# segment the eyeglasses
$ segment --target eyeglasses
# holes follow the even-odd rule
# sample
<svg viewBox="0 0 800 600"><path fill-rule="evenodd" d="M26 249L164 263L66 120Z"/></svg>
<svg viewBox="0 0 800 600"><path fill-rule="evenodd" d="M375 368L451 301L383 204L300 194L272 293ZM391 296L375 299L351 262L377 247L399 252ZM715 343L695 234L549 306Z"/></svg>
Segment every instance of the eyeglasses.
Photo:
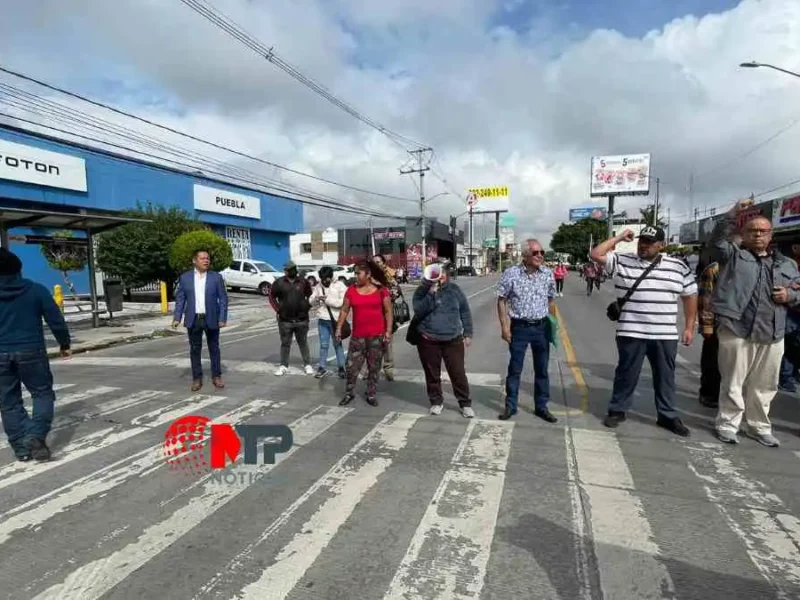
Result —
<svg viewBox="0 0 800 600"><path fill-rule="evenodd" d="M544 256L545 252L542 250L530 250L529 253L532 256Z"/></svg>

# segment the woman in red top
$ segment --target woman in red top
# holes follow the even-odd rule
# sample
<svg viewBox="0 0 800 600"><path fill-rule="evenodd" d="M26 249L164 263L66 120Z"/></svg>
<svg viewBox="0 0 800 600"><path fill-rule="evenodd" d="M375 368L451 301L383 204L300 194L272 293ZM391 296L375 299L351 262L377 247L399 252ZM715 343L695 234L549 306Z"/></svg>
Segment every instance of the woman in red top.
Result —
<svg viewBox="0 0 800 600"><path fill-rule="evenodd" d="M346 394L339 404L343 406L349 404L355 397L354 391L357 379L365 361L368 369L366 402L377 407L376 390L385 344L391 340L393 313L388 283L382 270L370 263L362 262L355 267L356 283L347 290L337 324L336 339L341 340L342 327L352 309L352 333L348 348L348 355L346 363Z"/></svg>
<svg viewBox="0 0 800 600"><path fill-rule="evenodd" d="M553 271L556 284L556 295L563 297L563 290L565 278L567 277L568 271L567 267L561 262L557 265Z"/></svg>

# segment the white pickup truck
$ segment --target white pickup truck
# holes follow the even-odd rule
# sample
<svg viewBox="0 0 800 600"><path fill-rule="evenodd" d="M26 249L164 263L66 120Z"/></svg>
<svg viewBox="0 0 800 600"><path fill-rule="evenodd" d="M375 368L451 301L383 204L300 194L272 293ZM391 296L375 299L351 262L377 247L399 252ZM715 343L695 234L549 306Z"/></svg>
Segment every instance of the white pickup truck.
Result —
<svg viewBox="0 0 800 600"><path fill-rule="evenodd" d="M269 295L270 288L274 281L284 275L283 271L278 271L270 264L263 261L249 260L235 260L230 267L220 272L227 287L234 291L241 289L254 290L265 296Z"/></svg>

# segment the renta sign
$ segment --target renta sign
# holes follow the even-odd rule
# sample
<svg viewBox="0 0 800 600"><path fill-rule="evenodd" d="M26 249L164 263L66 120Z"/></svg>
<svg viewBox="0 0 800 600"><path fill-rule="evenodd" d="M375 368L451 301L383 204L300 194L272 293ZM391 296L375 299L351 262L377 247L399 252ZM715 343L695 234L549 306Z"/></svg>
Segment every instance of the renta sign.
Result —
<svg viewBox="0 0 800 600"><path fill-rule="evenodd" d="M83 192L87 191L86 165L84 159L69 155L53 152L30 146L15 143L0 139L0 179L8 180L37 185Z"/></svg>
<svg viewBox="0 0 800 600"><path fill-rule="evenodd" d="M194 189L194 206L196 210L254 219L261 219L261 203L259 197L248 196L223 190L195 184Z"/></svg>

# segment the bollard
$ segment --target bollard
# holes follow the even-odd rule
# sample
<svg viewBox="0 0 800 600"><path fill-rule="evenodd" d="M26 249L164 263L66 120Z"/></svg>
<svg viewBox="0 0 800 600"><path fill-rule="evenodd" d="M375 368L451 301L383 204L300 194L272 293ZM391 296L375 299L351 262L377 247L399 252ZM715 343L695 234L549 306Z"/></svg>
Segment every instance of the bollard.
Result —
<svg viewBox="0 0 800 600"><path fill-rule="evenodd" d="M54 287L54 291L53 296L55 302L61 311L62 313L64 310L64 302L62 286L57 284Z"/></svg>
<svg viewBox="0 0 800 600"><path fill-rule="evenodd" d="M161 309L162 314L168 314L167 288L166 283L162 281L160 284Z"/></svg>

